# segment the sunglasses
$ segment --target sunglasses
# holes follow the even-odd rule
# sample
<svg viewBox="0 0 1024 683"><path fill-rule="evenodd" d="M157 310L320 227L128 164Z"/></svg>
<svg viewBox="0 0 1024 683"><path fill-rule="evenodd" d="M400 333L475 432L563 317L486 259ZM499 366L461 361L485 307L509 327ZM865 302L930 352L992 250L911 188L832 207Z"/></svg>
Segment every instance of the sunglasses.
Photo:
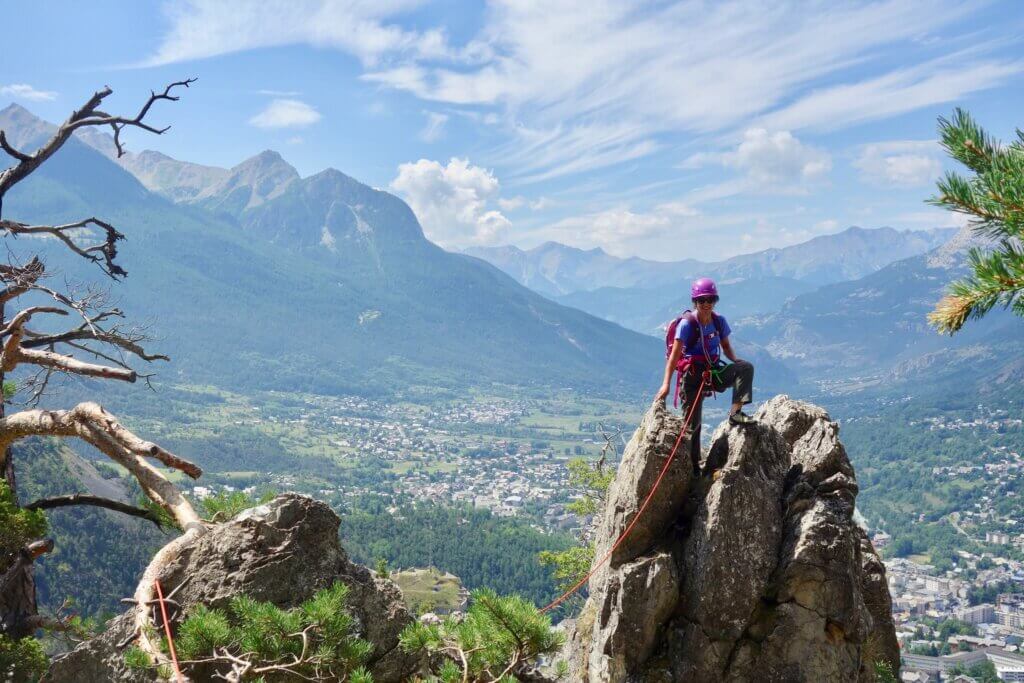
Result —
<svg viewBox="0 0 1024 683"><path fill-rule="evenodd" d="M697 304L713 304L718 303L719 297L715 296L711 296L707 297L700 297L693 300Z"/></svg>

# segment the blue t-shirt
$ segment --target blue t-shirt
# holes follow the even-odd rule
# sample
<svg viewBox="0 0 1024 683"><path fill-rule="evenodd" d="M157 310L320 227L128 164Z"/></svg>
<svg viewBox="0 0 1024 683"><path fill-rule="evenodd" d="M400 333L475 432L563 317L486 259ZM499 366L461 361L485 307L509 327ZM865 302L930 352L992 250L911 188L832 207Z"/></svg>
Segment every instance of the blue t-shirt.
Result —
<svg viewBox="0 0 1024 683"><path fill-rule="evenodd" d="M721 338L720 338L713 319L706 326L700 324L694 315L695 323L700 326L703 339L703 347L700 337L691 332L693 325L688 318L684 318L677 327L676 334L676 339L684 343L683 355L689 357L696 357L703 358L705 353L705 346L708 356L713 359L720 354L721 339L725 339L731 334L731 330L724 316L718 315L721 329ZM691 336L694 340L690 343Z"/></svg>

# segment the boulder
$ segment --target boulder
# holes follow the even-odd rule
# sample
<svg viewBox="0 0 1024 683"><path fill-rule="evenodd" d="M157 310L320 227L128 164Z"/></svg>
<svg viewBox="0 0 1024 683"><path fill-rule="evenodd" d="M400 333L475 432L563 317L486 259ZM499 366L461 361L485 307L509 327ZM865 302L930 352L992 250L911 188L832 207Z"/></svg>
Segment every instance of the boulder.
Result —
<svg viewBox="0 0 1024 683"><path fill-rule="evenodd" d="M858 488L854 471L838 437L839 427L822 408L780 396L765 403L756 415L757 424L745 428L722 424L712 438L704 477L692 482L687 462L673 463L648 509L590 582L591 595L569 634L566 654L574 680L607 683L630 681L873 681L875 661L887 661L898 678L899 657L883 564L852 517ZM665 462L665 446L678 440L680 422L657 403L646 415L625 452L596 534L597 558L608 551L635 514Z"/></svg>
<svg viewBox="0 0 1024 683"><path fill-rule="evenodd" d="M242 512L231 521L214 526L167 566L159 579L165 591L176 590L174 598L185 610L200 603L214 608L225 607L233 596L242 594L286 608L294 607L339 580L349 587L349 609L356 619L359 635L374 645L368 664L375 681L403 681L416 670L419 661L398 647L398 633L413 620L402 601L401 591L391 580L378 578L366 568L350 561L340 543L338 533L340 519L326 504L301 495L285 494L268 503ZM126 668L122 657L132 638L130 612L115 618L104 633L54 661L43 680L59 683L90 681L153 681L154 676Z"/></svg>

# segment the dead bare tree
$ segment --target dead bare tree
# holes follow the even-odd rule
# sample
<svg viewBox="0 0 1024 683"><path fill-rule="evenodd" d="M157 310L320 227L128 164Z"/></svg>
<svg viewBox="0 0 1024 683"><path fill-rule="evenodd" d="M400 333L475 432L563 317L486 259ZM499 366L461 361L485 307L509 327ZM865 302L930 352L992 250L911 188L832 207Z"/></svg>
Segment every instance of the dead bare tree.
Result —
<svg viewBox="0 0 1024 683"><path fill-rule="evenodd" d="M139 646L159 664L164 661L150 623L149 608L154 602L154 581L161 567L185 544L205 532L203 523L189 502L151 461L196 478L202 473L199 467L132 433L101 406L89 401L65 410L42 410L37 407L53 373L135 382L141 377L131 366L132 361L169 360L164 356L145 351L146 334L140 328L124 326L124 313L110 305L105 292L95 287L76 292L69 286L48 286L48 269L38 255L22 262L12 257L0 268L0 383L13 372L26 375L21 388L28 394L27 409L7 415L0 402L0 473L12 490L17 491L12 444L31 436L81 438L132 473L147 497L168 512L184 532L158 552L145 572L134 595ZM6 192L30 175L63 146L76 130L94 126L111 128L118 157L124 153L120 131L129 126L162 135L168 128L155 128L144 121L152 106L162 100L178 101L175 91L194 82L194 78L169 84L162 92L152 92L135 118L110 115L99 108L112 91L108 86L97 92L57 128L56 132L32 154L15 148L0 130L0 147L15 163L0 173L0 212ZM117 262L117 245L125 236L106 221L93 217L58 225L36 225L6 218L0 213L0 234L4 238L43 237L56 240L76 256L94 264L111 280L118 281L128 274ZM52 549L52 539L35 539L8 558L0 557L0 633L17 639L31 633L46 620L38 615L32 568L34 560ZM100 506L156 521L151 512L95 496L63 496L31 502L25 508L44 509L74 505ZM51 334L29 326L44 316L59 316L76 320L68 329ZM47 305L20 305L25 300L42 301Z"/></svg>

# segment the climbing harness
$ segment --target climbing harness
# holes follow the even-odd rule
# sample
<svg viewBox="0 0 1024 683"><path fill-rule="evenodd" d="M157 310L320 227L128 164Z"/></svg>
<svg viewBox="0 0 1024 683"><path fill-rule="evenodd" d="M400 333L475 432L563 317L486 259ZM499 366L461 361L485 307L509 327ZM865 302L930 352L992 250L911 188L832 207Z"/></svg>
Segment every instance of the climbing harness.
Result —
<svg viewBox="0 0 1024 683"><path fill-rule="evenodd" d="M666 329L666 358L670 357L678 326L685 321L689 322L696 328L696 335L699 339L704 353L704 364L711 369L713 374L716 378L721 371L715 367L721 357L717 356L713 360L708 352L702 326L699 320L698 314L688 309L670 323ZM674 408L679 405L684 378L695 364L696 357L687 357L683 352L677 362L675 370L677 375L673 404ZM717 333L721 338L721 317L712 312L712 323ZM713 395L713 385L709 385L705 391L703 396L708 397ZM694 342L692 332L689 343Z"/></svg>
<svg viewBox="0 0 1024 683"><path fill-rule="evenodd" d="M642 516L659 487L675 457L679 446L688 429L690 421L699 402L703 401L702 394L709 371L705 371L700 387L697 393L697 399L693 402L675 443L664 465L647 496L644 500L632 521L614 542L610 548L591 568L589 572L567 591L539 611L543 613L547 612L574 594L593 576L596 571L608 561L614 552L628 536Z"/></svg>
<svg viewBox="0 0 1024 683"><path fill-rule="evenodd" d="M168 644L172 660L178 683L184 683L185 679L180 668L172 635L164 598L159 580L154 581Z"/></svg>

